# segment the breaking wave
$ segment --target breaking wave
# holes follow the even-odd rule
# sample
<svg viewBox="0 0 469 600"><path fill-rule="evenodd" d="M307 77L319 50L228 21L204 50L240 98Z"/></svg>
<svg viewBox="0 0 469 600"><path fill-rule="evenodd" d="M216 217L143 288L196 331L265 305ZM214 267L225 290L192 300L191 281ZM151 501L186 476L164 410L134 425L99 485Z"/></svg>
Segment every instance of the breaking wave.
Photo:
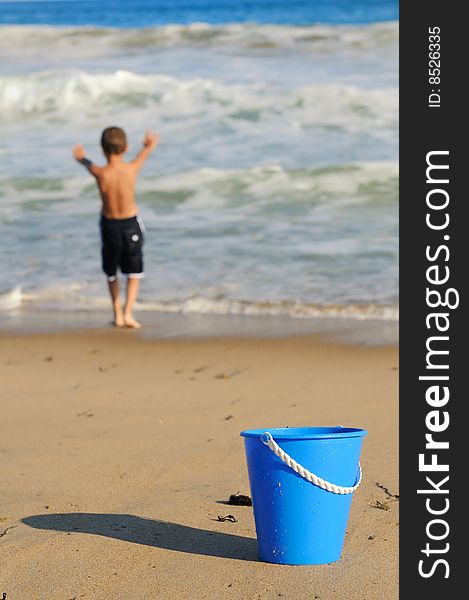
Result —
<svg viewBox="0 0 469 600"><path fill-rule="evenodd" d="M127 71L119 70L112 73L93 74L84 72L44 72L21 76L13 75L0 76L0 122L31 115L62 116L68 119L73 108L86 112L101 110L104 114L112 108L114 113L131 108L148 109L157 108L160 121L205 115L212 120L224 118L234 121L256 122L266 118L281 118L283 114L294 126L303 127L318 125L322 127L339 127L355 129L360 126L387 127L397 127L397 89L363 89L349 85L308 85L286 90L263 83L241 84L228 84L198 77L186 80L164 75L142 75Z"/></svg>
<svg viewBox="0 0 469 600"><path fill-rule="evenodd" d="M336 52L338 48L357 52L384 51L392 44L396 44L398 37L398 22L383 22L366 25L308 25L310 26L242 24L210 25L206 23L194 23L187 25L168 25L157 27L120 29L116 28L89 27L11 26L0 26L0 52L17 55L58 51L75 55L81 53L86 55L106 53L120 49L127 51L148 50L155 48L185 46L234 46L240 48L263 50L282 49L292 47L321 52Z"/></svg>

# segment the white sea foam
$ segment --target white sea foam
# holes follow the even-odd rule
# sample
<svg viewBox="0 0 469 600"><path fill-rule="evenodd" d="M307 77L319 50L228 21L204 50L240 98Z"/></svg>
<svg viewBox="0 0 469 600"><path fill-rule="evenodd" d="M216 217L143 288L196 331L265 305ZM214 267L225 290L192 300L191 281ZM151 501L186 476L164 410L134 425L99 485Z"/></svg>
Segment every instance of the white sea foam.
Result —
<svg viewBox="0 0 469 600"><path fill-rule="evenodd" d="M189 314L243 315L252 316L281 316L304 319L319 318L338 318L358 320L370 320L399 321L399 311L397 306L364 305L316 305L297 302L283 302L275 303L267 301L263 302L212 300L201 297L194 297L180 303L160 302L140 303L138 309L142 310Z"/></svg>
<svg viewBox="0 0 469 600"><path fill-rule="evenodd" d="M139 197L141 202L150 208L161 200L168 210L180 206L179 214L195 209L209 209L213 208L229 210L238 206L243 207L246 217L250 210L258 212L281 203L294 207L296 201L313 206L357 205L369 202L377 203L386 202L397 205L396 191L399 173L398 163L393 161L376 161L351 163L304 169L288 169L280 165L261 165L244 169L226 169L204 168L181 171L156 177L143 176L139 184ZM82 175L67 178L13 177L8 176L0 177L0 196L9 199L2 211L3 218L17 215L21 205L34 203L38 211L50 209L50 203L56 201L53 212L71 216L79 214L89 215L96 214L96 191ZM84 199L77 204L76 198Z"/></svg>
<svg viewBox="0 0 469 600"><path fill-rule="evenodd" d="M365 321L372 320L396 322L399 318L399 309L397 305L360 304L352 305L332 305L310 304L297 301L284 301L280 302L219 299L212 299L200 296L193 296L183 300L146 300L137 302L136 309L140 311L180 314L267 316L278 316L302 319L336 318ZM92 296L83 294L83 285L76 283L65 285L58 285L50 286L32 293L25 294L23 300L26 305L34 305L65 310L99 310L108 308L109 300L103 296Z"/></svg>
<svg viewBox="0 0 469 600"><path fill-rule="evenodd" d="M22 291L20 286L17 286L12 289L0 293L0 310L10 310L18 308L22 302Z"/></svg>
<svg viewBox="0 0 469 600"><path fill-rule="evenodd" d="M398 22L385 22L366 25L316 25L306 26L243 24L209 25L205 23L193 23L189 25L169 25L158 27L121 29L90 27L0 26L0 52L8 56L32 56L61 52L64 59L68 55L97 56L123 49L128 51L147 50L181 46L212 46L256 49L262 51L294 47L321 52L336 52L338 47L348 51L363 52L385 50L396 43L398 38Z"/></svg>
<svg viewBox="0 0 469 600"><path fill-rule="evenodd" d="M142 191L158 193L165 192L174 194L175 199L183 192L197 194L197 201L203 205L211 190L218 196L220 205L226 200L241 192L248 197L271 204L277 200L293 201L296 197L310 200L311 205L317 203L321 198L320 194L328 194L331 199L346 196L351 201L355 196L354 203L370 201L379 202L381 196L373 194L366 195L366 190L374 184L396 186L399 173L398 163L393 161L368 162L352 163L312 169L287 169L279 165L263 165L241 170L204 168L164 175L155 180L147 179L143 181L141 187ZM258 201L255 206L259 207Z"/></svg>
<svg viewBox="0 0 469 600"><path fill-rule="evenodd" d="M277 120L281 114L293 128L324 127L331 126L354 130L364 127L395 127L397 123L397 89L363 89L348 85L309 85L287 90L263 83L227 84L199 77L186 80L164 75L142 75L122 70L111 73L61 72L48 71L21 76L9 75L0 76L0 121L6 122L29 115L42 115L55 118L60 114L68 120L74 116L76 109L89 114L101 111L103 116L112 108L113 112L122 114L137 107L141 112L157 110L159 121L196 117L213 121L225 119L232 123Z"/></svg>

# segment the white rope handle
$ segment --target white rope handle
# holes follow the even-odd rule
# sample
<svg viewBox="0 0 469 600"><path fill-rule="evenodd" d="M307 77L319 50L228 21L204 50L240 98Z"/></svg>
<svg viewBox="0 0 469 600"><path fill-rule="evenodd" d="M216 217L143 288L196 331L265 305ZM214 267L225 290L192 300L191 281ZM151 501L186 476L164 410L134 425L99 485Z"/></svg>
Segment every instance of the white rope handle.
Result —
<svg viewBox="0 0 469 600"><path fill-rule="evenodd" d="M261 441L273 451L275 455L279 458L293 470L308 481L321 488L332 493L345 495L353 493L360 485L362 478L362 470L360 462L359 464L359 471L357 480L354 486L350 487L345 487L333 484L319 477L302 466L280 448L273 438L270 432L264 432L260 437Z"/></svg>

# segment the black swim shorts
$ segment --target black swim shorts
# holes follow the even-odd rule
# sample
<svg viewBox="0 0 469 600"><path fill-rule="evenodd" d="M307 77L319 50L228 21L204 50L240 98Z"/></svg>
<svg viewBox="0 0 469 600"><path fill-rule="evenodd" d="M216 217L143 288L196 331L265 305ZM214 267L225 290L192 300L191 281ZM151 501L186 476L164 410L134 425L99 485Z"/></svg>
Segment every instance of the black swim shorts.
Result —
<svg viewBox="0 0 469 600"><path fill-rule="evenodd" d="M125 219L110 219L102 215L100 221L100 225L102 244L102 267L107 276L109 281L114 281L117 277L117 271L119 267L122 273L134 278L139 278L144 277L142 248L144 240L143 231L143 224L138 216Z"/></svg>

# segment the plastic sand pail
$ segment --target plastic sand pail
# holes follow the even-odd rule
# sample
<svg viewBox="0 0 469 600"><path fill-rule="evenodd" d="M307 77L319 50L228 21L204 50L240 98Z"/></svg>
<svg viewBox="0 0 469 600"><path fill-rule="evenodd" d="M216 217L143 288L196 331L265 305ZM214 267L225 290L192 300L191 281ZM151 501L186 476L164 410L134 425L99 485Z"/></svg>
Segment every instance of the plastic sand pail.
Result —
<svg viewBox="0 0 469 600"><path fill-rule="evenodd" d="M298 565L330 563L339 560L342 551L352 496L361 481L361 468L359 460L363 437L367 434L366 430L338 426L334 427L269 428L243 431L240 435L244 437L260 560L272 563Z"/></svg>

